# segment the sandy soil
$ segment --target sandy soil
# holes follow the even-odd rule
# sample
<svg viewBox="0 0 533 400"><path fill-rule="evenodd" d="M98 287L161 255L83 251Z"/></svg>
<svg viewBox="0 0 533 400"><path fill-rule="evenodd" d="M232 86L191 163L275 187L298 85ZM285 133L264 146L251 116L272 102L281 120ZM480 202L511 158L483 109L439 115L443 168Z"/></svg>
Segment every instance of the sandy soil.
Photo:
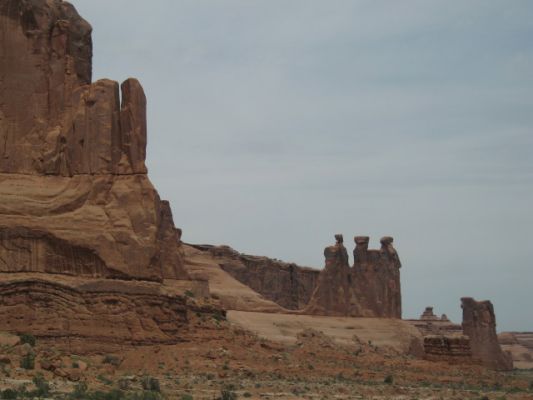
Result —
<svg viewBox="0 0 533 400"><path fill-rule="evenodd" d="M237 311L229 311L227 317L230 322L255 333L260 337L273 341L289 344L297 343L299 333L307 329L314 329L325 334L338 344L343 345L354 345L354 336L364 343L370 343L376 346L390 348L395 350L402 354L408 354L418 349L414 348L418 342L421 347L422 336L418 330L406 322L394 319L366 318L350 318L300 315L274 314Z"/></svg>

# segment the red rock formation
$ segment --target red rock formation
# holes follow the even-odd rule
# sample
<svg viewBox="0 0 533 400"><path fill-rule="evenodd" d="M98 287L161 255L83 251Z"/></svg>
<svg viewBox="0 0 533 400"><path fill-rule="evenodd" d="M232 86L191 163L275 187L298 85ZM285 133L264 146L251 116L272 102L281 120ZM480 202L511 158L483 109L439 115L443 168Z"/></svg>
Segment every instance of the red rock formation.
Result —
<svg viewBox="0 0 533 400"><path fill-rule="evenodd" d="M430 306L426 307L420 318L422 320L438 320L438 317L434 314L433 309L433 307L428 307Z"/></svg>
<svg viewBox="0 0 533 400"><path fill-rule="evenodd" d="M209 252L224 271L228 272L231 276L269 300L271 300L285 308L295 310L302 309L307 305L315 288L320 270L299 266L293 263L287 263L266 257L242 254L227 246L191 245L198 249Z"/></svg>
<svg viewBox="0 0 533 400"><path fill-rule="evenodd" d="M380 317L401 318L401 301L399 269L401 265L397 254L392 245L392 237L383 237L381 250L368 250L369 237L355 237L357 246L354 252L354 266L350 268L347 250L343 244L343 235L335 235L336 244L325 249L325 268L321 271L267 258L241 254L226 246L193 245L198 249L210 252L220 266L233 277L265 297L288 309L299 310L303 313L322 315Z"/></svg>
<svg viewBox="0 0 533 400"><path fill-rule="evenodd" d="M0 328L12 331L28 331L37 335L59 337L68 335L134 342L171 342L178 339L178 332L188 319L187 310L193 308L200 312L214 312L195 305L182 294L186 288L203 287L197 294L204 297L208 292L206 282L189 282L179 251L181 231L175 228L169 204L161 200L147 176L145 164L146 146L146 99L141 85L134 79L128 79L119 87L117 82L104 79L91 84L91 26L79 16L73 6L61 0L1 0L0 6Z"/></svg>
<svg viewBox="0 0 533 400"><path fill-rule="evenodd" d="M393 246L393 238L388 236L381 238L380 242L381 246L381 250L368 250L368 244L369 238L360 236L354 238L356 245L354 252L353 281L356 287L364 309L369 310L373 316L400 318L402 313L400 274L401 263L398 255Z"/></svg>
<svg viewBox="0 0 533 400"><path fill-rule="evenodd" d="M392 245L392 237L381 238L382 249L378 250L368 250L369 237L355 236L356 247L354 251L354 267L349 267L348 255L343 243L342 235L335 235L336 244L325 249L325 268L321 271L316 288L309 303L303 312L321 315L353 316L401 318L400 263L398 255Z"/></svg>
<svg viewBox="0 0 533 400"><path fill-rule="evenodd" d="M350 316L368 316L362 308L356 288L353 284L351 269L348 262L348 255L346 249L343 244L343 239L342 235L338 234L334 236L336 241L335 245L326 247L324 251L325 261L325 267L320 273L317 285L309 303L303 312L312 314L323 315Z"/></svg>
<svg viewBox="0 0 533 400"><path fill-rule="evenodd" d="M13 332L30 332L37 337L58 339L73 337L101 343L134 344L177 343L180 339L180 332L187 327L192 313L196 316L204 314L224 316L225 311L206 305L201 306L187 296L177 296L166 293L160 284L149 282L133 284L129 281L113 280L88 280L58 279L54 281L35 277L7 281L0 281L0 318L2 329Z"/></svg>
<svg viewBox="0 0 533 400"><path fill-rule="evenodd" d="M6 0L0 4L0 155L0 216L0 271L35 271L158 280L187 277L175 246L179 243L168 204L162 202L146 175L145 159L146 147L146 101L142 86L134 79L129 79L122 84L122 104L119 103L119 84L108 79L91 83L91 64L92 50L90 25L79 16L71 4L58 0Z"/></svg>
<svg viewBox="0 0 533 400"><path fill-rule="evenodd" d="M434 361L444 361L452 363L472 363L472 356L469 338L463 335L429 335L424 337L424 350L426 359Z"/></svg>
<svg viewBox="0 0 533 400"><path fill-rule="evenodd" d="M461 299L463 314L463 331L470 339L470 343L473 357L481 362L486 366L493 369L502 370L511 370L513 367L513 362L510 355L503 352L498 342L498 338L496 334L496 321L493 306L490 301L484 301L478 302L471 298L466 297Z"/></svg>

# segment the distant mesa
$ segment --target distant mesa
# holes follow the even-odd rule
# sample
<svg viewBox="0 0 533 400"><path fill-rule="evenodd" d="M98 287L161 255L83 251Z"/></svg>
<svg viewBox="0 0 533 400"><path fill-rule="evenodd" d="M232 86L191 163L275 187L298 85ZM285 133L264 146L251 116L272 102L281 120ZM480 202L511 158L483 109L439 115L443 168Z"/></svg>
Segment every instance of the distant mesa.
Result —
<svg viewBox="0 0 533 400"><path fill-rule="evenodd" d="M442 321L449 322L449 320L446 314L442 314L441 317L436 316L433 311L433 307L429 306L427 307L426 307L424 311L420 317L420 320L434 321L438 321L438 320Z"/></svg>

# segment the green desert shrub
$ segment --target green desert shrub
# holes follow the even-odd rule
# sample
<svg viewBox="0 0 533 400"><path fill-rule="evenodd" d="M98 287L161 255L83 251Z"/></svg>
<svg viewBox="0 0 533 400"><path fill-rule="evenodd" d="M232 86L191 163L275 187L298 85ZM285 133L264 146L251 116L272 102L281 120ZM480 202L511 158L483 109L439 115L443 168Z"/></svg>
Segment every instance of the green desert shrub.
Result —
<svg viewBox="0 0 533 400"><path fill-rule="evenodd" d="M33 370L35 367L35 355L31 353L28 353L22 357L20 363L20 367L27 370Z"/></svg>
<svg viewBox="0 0 533 400"><path fill-rule="evenodd" d="M4 389L0 394L2 399L11 400L17 399L19 395L18 391L14 389Z"/></svg>
<svg viewBox="0 0 533 400"><path fill-rule="evenodd" d="M159 380L153 377L149 376L144 376L141 381L142 386L144 390L149 391L156 392L160 392L160 385Z"/></svg>
<svg viewBox="0 0 533 400"><path fill-rule="evenodd" d="M221 390L221 394L219 398L219 400L237 400L238 396L237 395L232 389L231 387L226 387Z"/></svg>
<svg viewBox="0 0 533 400"><path fill-rule="evenodd" d="M33 382L36 387L36 389L32 394L39 398L44 397L48 397L48 396L50 392L50 387L48 383L44 378L42 374L38 374L33 378Z"/></svg>
<svg viewBox="0 0 533 400"><path fill-rule="evenodd" d="M120 364L120 360L117 356L111 355L107 355L103 358L102 363L105 364L110 364L115 366L119 366Z"/></svg>
<svg viewBox="0 0 533 400"><path fill-rule="evenodd" d="M33 336L34 335L21 333L21 334L18 335L22 344L26 344L26 343L33 347L34 347L36 343L36 338Z"/></svg>

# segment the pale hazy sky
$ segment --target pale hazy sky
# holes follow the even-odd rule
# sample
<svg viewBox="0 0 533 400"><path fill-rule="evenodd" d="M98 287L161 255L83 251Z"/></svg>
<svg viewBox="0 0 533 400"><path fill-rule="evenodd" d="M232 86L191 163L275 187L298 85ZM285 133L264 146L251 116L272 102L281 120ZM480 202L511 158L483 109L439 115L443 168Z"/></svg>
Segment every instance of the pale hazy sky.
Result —
<svg viewBox="0 0 533 400"><path fill-rule="evenodd" d="M162 197L171 201L176 225L182 228L184 242L227 244L243 252L273 257L315 267L323 267L323 248L333 242L334 233L343 233L350 253L354 235L370 234L372 247L379 247L380 236L392 235L403 264L402 275L404 317L417 317L427 304L461 322L460 296L493 300L500 330L533 330L533 1L367 0L356 1L226 0L72 0L81 15L94 26L94 80L105 77L121 81L132 75L142 82L149 101L148 172Z"/></svg>

